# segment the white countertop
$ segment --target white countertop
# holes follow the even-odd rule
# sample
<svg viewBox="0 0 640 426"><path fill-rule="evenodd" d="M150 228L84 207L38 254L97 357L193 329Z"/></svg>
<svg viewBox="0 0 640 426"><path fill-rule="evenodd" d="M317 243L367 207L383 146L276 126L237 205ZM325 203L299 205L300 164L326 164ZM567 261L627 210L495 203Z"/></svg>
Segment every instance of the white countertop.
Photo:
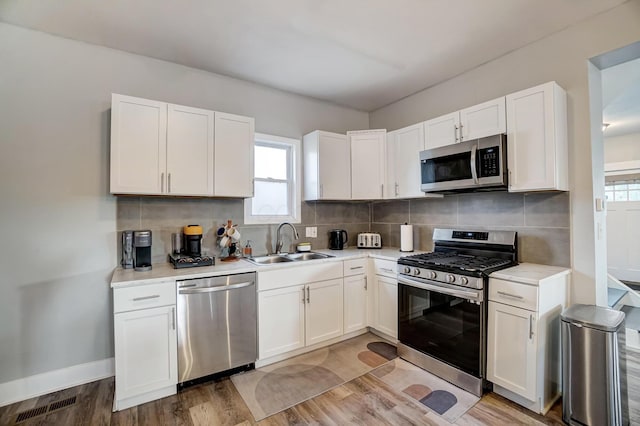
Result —
<svg viewBox="0 0 640 426"><path fill-rule="evenodd" d="M116 268L112 276L111 287L116 288L148 284L169 279L189 279L267 270L296 267L323 262L331 262L366 257L372 257L394 261L403 256L420 253L417 251L408 253L400 252L398 248L366 249L349 248L344 250L337 250L321 249L312 251L335 256L330 258L296 262L279 263L268 265L256 265L242 259L231 262L223 262L217 259L214 266L175 269L169 262L154 264L151 271L136 271L129 269Z"/></svg>
<svg viewBox="0 0 640 426"><path fill-rule="evenodd" d="M531 285L537 285L542 281L556 276L569 274L572 269L561 267L527 263L521 263L519 265L494 272L490 274L490 278L495 278L523 283Z"/></svg>

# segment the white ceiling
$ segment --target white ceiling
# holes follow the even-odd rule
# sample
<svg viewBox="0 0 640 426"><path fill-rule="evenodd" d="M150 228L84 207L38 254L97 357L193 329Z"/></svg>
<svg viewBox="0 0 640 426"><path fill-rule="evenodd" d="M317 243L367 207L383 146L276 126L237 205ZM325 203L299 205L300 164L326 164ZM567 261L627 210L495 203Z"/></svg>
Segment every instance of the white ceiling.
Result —
<svg viewBox="0 0 640 426"><path fill-rule="evenodd" d="M333 102L365 111L373 110L471 69L481 64L620 4L626 0L295 0L183 0L179 1L133 0L90 1L84 0L0 0L0 20L6 22L70 38L182 64Z"/></svg>
<svg viewBox="0 0 640 426"><path fill-rule="evenodd" d="M606 138L635 133L640 133L640 58L603 70L602 74L603 104L603 123L610 124L603 133Z"/></svg>

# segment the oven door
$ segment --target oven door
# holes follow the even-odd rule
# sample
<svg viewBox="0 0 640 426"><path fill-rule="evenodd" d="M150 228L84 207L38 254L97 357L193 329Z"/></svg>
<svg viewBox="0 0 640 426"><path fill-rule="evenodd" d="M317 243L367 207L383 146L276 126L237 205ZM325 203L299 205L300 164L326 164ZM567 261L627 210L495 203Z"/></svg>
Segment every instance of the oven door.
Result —
<svg viewBox="0 0 640 426"><path fill-rule="evenodd" d="M399 341L408 346L478 378L485 378L486 324L486 310L483 290L470 289L424 280L416 280L399 275L398 282L398 331Z"/></svg>

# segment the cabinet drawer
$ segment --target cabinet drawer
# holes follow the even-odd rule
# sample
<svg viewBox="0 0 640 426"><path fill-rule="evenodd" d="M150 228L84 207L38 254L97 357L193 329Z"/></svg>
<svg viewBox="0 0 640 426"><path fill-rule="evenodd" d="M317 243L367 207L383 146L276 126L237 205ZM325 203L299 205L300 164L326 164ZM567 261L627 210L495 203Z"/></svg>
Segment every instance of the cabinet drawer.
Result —
<svg viewBox="0 0 640 426"><path fill-rule="evenodd" d="M368 258L360 258L362 259L345 260L343 265L344 270L343 272L344 276L350 276L355 275L362 274L366 273L366 269Z"/></svg>
<svg viewBox="0 0 640 426"><path fill-rule="evenodd" d="M114 313L122 312L168 305L172 305L176 303L176 293L175 280L158 283L124 288L114 289Z"/></svg>
<svg viewBox="0 0 640 426"><path fill-rule="evenodd" d="M396 278L397 272L397 263L394 261L379 259L375 258L373 259L374 269L374 273L377 275L388 276L386 277Z"/></svg>
<svg viewBox="0 0 640 426"><path fill-rule="evenodd" d="M529 310L533 311L537 311L538 307L538 287L503 280L494 278L491 278L489 282L489 300Z"/></svg>

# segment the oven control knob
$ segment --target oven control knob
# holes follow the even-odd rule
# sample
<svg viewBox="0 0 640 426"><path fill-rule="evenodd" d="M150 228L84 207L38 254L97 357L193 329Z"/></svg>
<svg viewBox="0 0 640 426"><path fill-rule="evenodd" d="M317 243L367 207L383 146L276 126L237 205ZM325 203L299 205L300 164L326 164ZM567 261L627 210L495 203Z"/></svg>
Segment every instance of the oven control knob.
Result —
<svg viewBox="0 0 640 426"><path fill-rule="evenodd" d="M437 277L437 273L434 271L430 271L429 276L430 279L436 279Z"/></svg>
<svg viewBox="0 0 640 426"><path fill-rule="evenodd" d="M420 269L416 268L415 268L413 272L414 275L420 275Z"/></svg>
<svg viewBox="0 0 640 426"><path fill-rule="evenodd" d="M463 285L467 285L468 283L468 279L465 277L461 277L460 279L460 283Z"/></svg>
<svg viewBox="0 0 640 426"><path fill-rule="evenodd" d="M411 272L411 268L407 266L405 267L404 268L404 272L405 274L409 274Z"/></svg>
<svg viewBox="0 0 640 426"><path fill-rule="evenodd" d="M455 276L451 274L447 274L446 278L447 282L451 283L455 282Z"/></svg>

